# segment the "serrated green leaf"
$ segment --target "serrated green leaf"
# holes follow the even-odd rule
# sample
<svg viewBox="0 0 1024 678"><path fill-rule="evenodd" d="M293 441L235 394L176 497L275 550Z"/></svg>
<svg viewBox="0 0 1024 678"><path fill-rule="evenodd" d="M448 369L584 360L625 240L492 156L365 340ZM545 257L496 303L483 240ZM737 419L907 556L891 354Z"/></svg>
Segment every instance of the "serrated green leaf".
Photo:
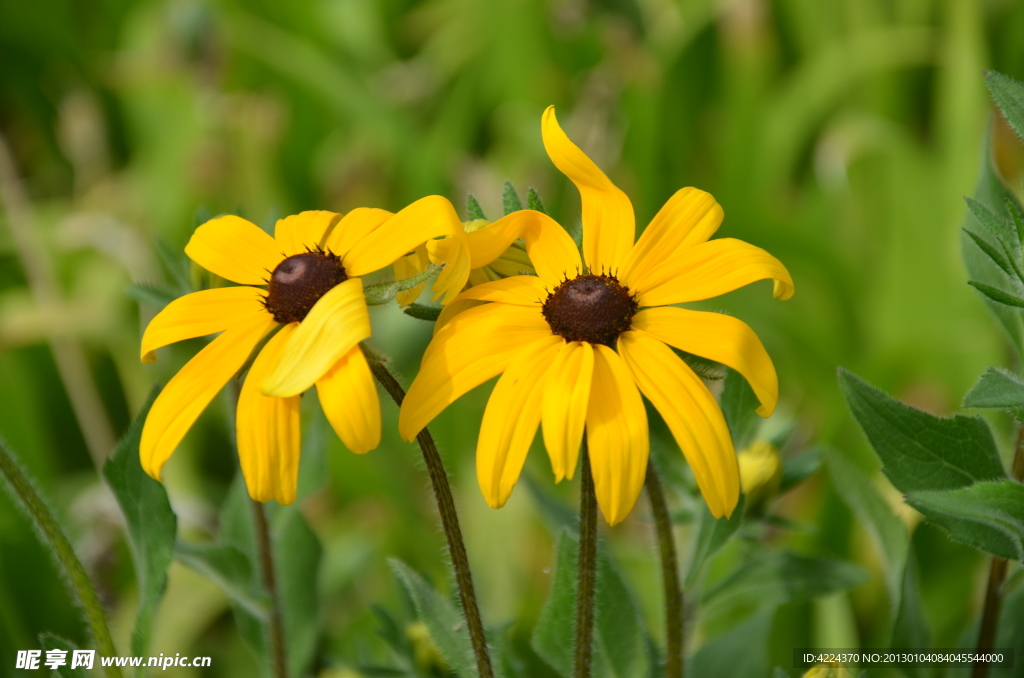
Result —
<svg viewBox="0 0 1024 678"><path fill-rule="evenodd" d="M1007 211L1010 216L1015 228L1018 240L1018 245L1024 245L1024 216L1019 205L1013 200L1005 197L1003 201Z"/></svg>
<svg viewBox="0 0 1024 678"><path fill-rule="evenodd" d="M180 296L172 290L164 286L147 283L135 283L127 286L124 291L126 295L138 303L144 305L150 306L157 310L160 310Z"/></svg>
<svg viewBox="0 0 1024 678"><path fill-rule="evenodd" d="M1014 270L1005 256L981 237L971 231L964 229L967 236L1002 270L1008 275L1014 275Z"/></svg>
<svg viewBox="0 0 1024 678"><path fill-rule="evenodd" d="M112 490L124 516L138 583L139 603L132 638L132 653L140 656L147 653L154 616L167 585L167 571L173 559L177 527L177 518L170 505L164 485L146 474L140 464L139 449L142 428L149 410L160 389L154 386L136 418L103 467L103 475Z"/></svg>
<svg viewBox="0 0 1024 678"><path fill-rule="evenodd" d="M155 237L154 243L157 254L164 267L170 275L175 287L183 294L191 291L189 273L190 261L183 251L173 249L163 238ZM195 224L194 228L201 224Z"/></svg>
<svg viewBox="0 0 1024 678"><path fill-rule="evenodd" d="M952 540L969 545L983 552L1018 561L1024 560L1024 485L1007 479L998 481L980 482L970 486L948 491L918 491L906 495L908 503L946 531Z"/></svg>
<svg viewBox="0 0 1024 678"><path fill-rule="evenodd" d="M785 492L805 480L812 475L821 467L823 458L823 447L813 447L799 455L786 459L783 464L782 478L780 485L780 492Z"/></svg>
<svg viewBox="0 0 1024 678"><path fill-rule="evenodd" d="M432 322L436 322L440 315L442 308L433 306L416 303L415 302L402 309L405 314L417 319Z"/></svg>
<svg viewBox="0 0 1024 678"><path fill-rule="evenodd" d="M743 564L731 575L703 595L703 604L718 604L739 598L762 605L770 605L811 599L851 589L867 581L869 576L863 569L853 563L821 557L804 555L786 551L774 551L754 557Z"/></svg>
<svg viewBox="0 0 1024 678"><path fill-rule="evenodd" d="M1003 305L1018 308L1024 308L1024 298L1011 294L992 286L973 280L967 283L975 288L991 300Z"/></svg>
<svg viewBox="0 0 1024 678"><path fill-rule="evenodd" d="M990 234L1006 253L1008 249L1008 243L1014 242L1016 234L1014 226L1001 213L997 214L993 209L981 202L971 197L965 197L965 202L971 214Z"/></svg>
<svg viewBox="0 0 1024 678"><path fill-rule="evenodd" d="M729 368L726 373L720 400L722 409L724 415L736 449L740 450L750 444L756 431L759 418L756 411L760 404L758 399L744 377L733 369Z"/></svg>
<svg viewBox="0 0 1024 678"><path fill-rule="evenodd" d="M520 199L511 181L506 180L502 190L502 197L504 214L507 215L523 209Z"/></svg>
<svg viewBox="0 0 1024 678"><path fill-rule="evenodd" d="M715 519L705 504L701 504L702 510L698 533L694 543L693 556L685 579L684 588L688 590L693 588L697 581L704 564L716 553L720 550L740 526L745 506L746 497L741 495L739 502L731 517Z"/></svg>
<svg viewBox="0 0 1024 678"><path fill-rule="evenodd" d="M963 406L971 408L1012 408L1024 406L1024 378L1003 368L997 367L989 367L982 375L978 382L964 398Z"/></svg>
<svg viewBox="0 0 1024 678"><path fill-rule="evenodd" d="M76 645L68 640L51 633L43 633L38 636L43 654L40 663L41 668L46 671L45 663L48 651L57 650L64 652L63 665L49 671L50 675L59 678L88 678L89 674L100 669L100 662L94 654L92 671L87 672L85 668L81 666L71 669L74 651L81 649Z"/></svg>
<svg viewBox="0 0 1024 678"><path fill-rule="evenodd" d="M395 575L402 583L415 605L419 619L425 624L436 647L456 675L461 677L470 678L479 675L467 624L461 612L445 598L440 595L414 570L397 558L389 558L388 563Z"/></svg>
<svg viewBox="0 0 1024 678"><path fill-rule="evenodd" d="M725 375L725 368L721 364L693 354L673 348L673 352L680 356L687 365L702 379L709 381L718 381L723 379Z"/></svg>
<svg viewBox="0 0 1024 678"><path fill-rule="evenodd" d="M851 410L883 464L883 471L896 488L905 493L926 490L950 490L966 486L979 481L1003 478L1005 473L990 430L985 422L978 417L958 415L951 418L939 418L901 403L844 370L839 369L839 383Z"/></svg>
<svg viewBox="0 0 1024 678"><path fill-rule="evenodd" d="M533 187L529 187L527 195L527 205L528 209L540 212L544 214L548 214L538 193Z"/></svg>
<svg viewBox="0 0 1024 678"><path fill-rule="evenodd" d="M413 288L424 283L431 278L435 276L442 270L441 266L430 264L425 270L418 274L402 280L393 280L364 286L364 295L367 305L381 305L390 302L401 291Z"/></svg>
<svg viewBox="0 0 1024 678"><path fill-rule="evenodd" d="M477 199L471 194L467 194L467 215L470 221L479 220L486 220L486 217Z"/></svg>
<svg viewBox="0 0 1024 678"><path fill-rule="evenodd" d="M1024 84L1007 75L993 71L987 71L985 75L988 88L994 100L1008 122L1020 138L1024 141Z"/></svg>

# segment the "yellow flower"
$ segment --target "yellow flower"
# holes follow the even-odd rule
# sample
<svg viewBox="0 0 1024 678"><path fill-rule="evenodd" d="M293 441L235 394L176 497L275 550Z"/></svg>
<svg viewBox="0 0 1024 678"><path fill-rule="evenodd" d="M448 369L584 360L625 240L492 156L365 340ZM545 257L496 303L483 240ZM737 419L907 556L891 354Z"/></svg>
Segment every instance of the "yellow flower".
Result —
<svg viewBox="0 0 1024 678"><path fill-rule="evenodd" d="M778 492L782 477L782 464L777 448L767 441L757 441L739 453L738 461L741 485L748 507L755 507L775 496Z"/></svg>
<svg viewBox="0 0 1024 678"><path fill-rule="evenodd" d="M747 379L760 401L759 414L769 416L777 401L777 379L771 360L753 331L745 323L726 315L688 310L668 305L711 298L761 279L773 279L775 297L790 298L794 285L783 264L763 250L732 238L707 241L722 221L723 211L710 194L690 187L676 192L634 244L634 213L630 201L563 132L549 107L542 120L543 141L553 163L576 184L582 196L583 261L574 243L562 229L518 229L506 222L504 237L470 244L473 262L494 255L521 233L538 276L516 276L471 287L453 301L491 302L456 314L436 332L400 413L401 436L409 440L453 401L482 382L501 374L485 410L477 450L477 474L484 496L492 507L502 507L514 487L539 423L557 481L573 475L585 427L598 502L609 524L618 523L629 513L641 489L649 453L647 419L640 391L658 408L690 464L713 515L730 515L738 501L739 477L735 452L719 405L699 378L669 346L731 366ZM506 216L538 224L546 219L537 212L523 211Z"/></svg>
<svg viewBox="0 0 1024 678"><path fill-rule="evenodd" d="M155 363L157 348L185 339L221 333L174 376L155 400L143 428L140 448L141 464L148 474L160 480L162 467L204 408L247 361L253 350L274 330L253 361L239 395L236 420L238 453L249 492L255 500L291 504L295 498L300 448L299 395L315 384L325 414L344 444L355 453L365 453L380 444L380 405L372 377L358 343L372 335L361 276L385 267L432 237L452 236L444 269L434 287L448 302L463 288L469 272L469 258L463 229L451 204L444 198L433 196L421 199L396 214L377 209L358 208L346 216L324 211L306 212L278 221L273 238L251 222L235 216L218 217L197 228L184 252L201 267L239 285L191 293L172 302L149 323L141 343L142 362Z"/></svg>

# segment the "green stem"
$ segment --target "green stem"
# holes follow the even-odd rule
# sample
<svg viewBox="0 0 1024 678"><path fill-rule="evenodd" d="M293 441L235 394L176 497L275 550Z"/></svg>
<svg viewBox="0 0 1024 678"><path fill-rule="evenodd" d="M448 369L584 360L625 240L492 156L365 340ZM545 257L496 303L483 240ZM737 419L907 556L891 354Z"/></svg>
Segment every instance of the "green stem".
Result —
<svg viewBox="0 0 1024 678"><path fill-rule="evenodd" d="M678 576L678 565L671 520L660 479L653 463L649 463L645 482L655 524L661 559L665 596L667 649L665 678L682 678L684 674L685 639L684 632L684 599Z"/></svg>
<svg viewBox="0 0 1024 678"><path fill-rule="evenodd" d="M251 500L255 523L261 571L262 582L271 602L269 614L269 636L270 656L275 678L287 678L287 664L280 601L277 589L272 549L272 543L264 506L261 502Z"/></svg>
<svg viewBox="0 0 1024 678"><path fill-rule="evenodd" d="M594 608L596 584L597 524L597 505L586 437L584 435L581 453L582 457L582 469L580 507L580 540L578 562L578 583L575 658L575 678L590 678L593 647Z"/></svg>
<svg viewBox="0 0 1024 678"><path fill-rule="evenodd" d="M73 595L82 609L97 649L101 656L114 657L117 653L106 622L103 610L92 583L68 540L45 504L10 453L0 444L0 472L4 477L13 495L24 507L67 575ZM120 678L121 673L117 667L106 667L107 675L113 678Z"/></svg>
<svg viewBox="0 0 1024 678"><path fill-rule="evenodd" d="M463 609L468 627L480 678L493 678L493 671L488 651L485 633L477 602L468 559L447 474L435 444L428 430L425 428L416 436L428 470L446 538ZM373 351L363 348L373 375L400 408L405 396L405 391L380 358Z"/></svg>

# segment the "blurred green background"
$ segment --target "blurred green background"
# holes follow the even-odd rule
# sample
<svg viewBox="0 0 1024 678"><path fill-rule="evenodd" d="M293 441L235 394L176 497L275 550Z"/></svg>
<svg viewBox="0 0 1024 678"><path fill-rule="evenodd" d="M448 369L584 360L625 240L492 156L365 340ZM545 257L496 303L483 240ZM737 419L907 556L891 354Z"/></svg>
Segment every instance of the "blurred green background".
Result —
<svg viewBox="0 0 1024 678"><path fill-rule="evenodd" d="M299 210L374 206L395 210L428 193L447 195L461 210L470 191L491 217L500 216L502 182L537 188L553 215L568 226L578 222L579 194L549 163L540 141L540 113L553 102L568 132L633 199L641 227L676 189L693 184L714 194L726 211L720 235L744 239L775 253L792 271L798 294L787 303L773 301L764 282L702 306L731 312L753 325L776 362L782 390L779 419L797 422L794 451L814 441L832 444L877 465L842 402L834 376L840 364L930 412L949 413L987 364L1011 364L1008 343L967 281L960 255L961 196L972 193L988 129L1003 177L1020 186L1021 144L991 112L982 69L1024 77L1024 3L1011 0L390 0L0 2L0 127L13 156L0 224L0 431L48 494L100 588L125 653L135 602L132 567L114 502L98 480L93 461L123 432L154 381L167 379L203 344L187 341L147 367L138 360L138 340L154 310L124 294L129 283L165 280L155 247L159 239L179 253L201 215L236 211L265 226ZM395 408L386 401L384 443L368 456L352 456L325 428L314 399L307 398L302 508L326 548L321 572L324 664L353 664L388 656L369 604L401 605L385 559L395 554L444 584L443 542L418 450L398 440ZM452 473L485 618L490 624L520 619L513 633L526 638L551 583L552 540L529 489L521 485L502 511L487 509L476 486L472 453L489 385L466 396L432 426ZM53 564L8 496L0 494L0 675L45 629L83 643L85 634ZM212 676L251 676L255 663L239 639L226 597L215 585L177 564L155 630L153 653L213 655ZM166 482L184 535L199 539L216 531L216 515L236 470L226 398L212 404L166 468ZM912 540L922 567L925 608L939 646L954 646L981 604L986 560L927 526L917 526ZM878 576L846 596L785 607L775 617L774 637L807 645L850 647L874 643L889 609ZM770 537L811 552L851 559L879 573L874 546L821 473L776 508L808 528ZM660 582L646 504L642 500L629 521L605 532L660 636ZM431 328L390 308L374 314L374 343L391 354L409 383ZM541 490L574 502L575 483L555 487L539 445L526 468ZM20 187L28 197L28 244L10 229ZM96 392L103 406L90 413L75 401ZM694 645L707 637L699 618L692 625Z"/></svg>

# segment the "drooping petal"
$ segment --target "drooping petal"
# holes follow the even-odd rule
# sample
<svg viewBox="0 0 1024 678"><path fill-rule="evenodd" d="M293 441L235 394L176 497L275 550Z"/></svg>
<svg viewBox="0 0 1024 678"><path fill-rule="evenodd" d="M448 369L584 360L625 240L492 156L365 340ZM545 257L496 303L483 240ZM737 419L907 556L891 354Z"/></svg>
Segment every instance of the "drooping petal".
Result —
<svg viewBox="0 0 1024 678"><path fill-rule="evenodd" d="M393 267L395 279L400 280L411 278L424 272L430 263L429 256L425 245L420 245L410 254L400 258L394 262ZM396 300L400 307L404 307L414 302L420 295L426 284L425 281L414 287L399 291L396 296Z"/></svg>
<svg viewBox="0 0 1024 678"><path fill-rule="evenodd" d="M764 250L737 239L721 238L685 248L675 257L665 262L661 269L647 275L649 287L632 289L639 293L640 306L659 306L713 298L762 279L774 279L773 293L776 298L787 299L795 292L792 279L784 264Z"/></svg>
<svg viewBox="0 0 1024 678"><path fill-rule="evenodd" d="M739 476L737 459L724 417L718 404L699 377L665 344L643 331L633 330L621 334L618 343L618 350L641 390L661 414L690 465L702 493L712 514L717 518L731 515L739 499Z"/></svg>
<svg viewBox="0 0 1024 678"><path fill-rule="evenodd" d="M492 223L467 234L471 255L471 268L476 269L491 264L504 255L513 242L520 238L524 241L529 258L540 278L551 286L556 286L567 277L574 277L582 271L582 265L578 249L570 236L559 224L543 213L531 210L518 210ZM452 244L446 239L429 243L428 248L434 261L439 262L448 256Z"/></svg>
<svg viewBox="0 0 1024 678"><path fill-rule="evenodd" d="M318 396L323 410L336 433L345 445L355 454L363 454L377 447L380 443L381 431L380 401L369 366L358 344L346 354L322 377L316 383Z"/></svg>
<svg viewBox="0 0 1024 678"><path fill-rule="evenodd" d="M654 337L678 349L728 366L742 374L751 386L761 403L757 411L762 417L770 416L777 402L778 394L778 380L772 361L756 334L747 324L733 317L717 313L701 312L675 307L661 307L642 310L633 317L632 325L633 329L645 331Z"/></svg>
<svg viewBox="0 0 1024 678"><path fill-rule="evenodd" d="M343 264L350 275L364 275L388 266L420 245L434 238L450 236L454 243L443 262L444 269L434 283L435 299L443 295L445 304L450 302L465 285L469 275L470 265L469 249L462 223L450 202L441 196L428 196L413 203L397 213L355 244L345 256Z"/></svg>
<svg viewBox="0 0 1024 678"><path fill-rule="evenodd" d="M543 434L545 445L551 461L556 483L565 478L572 479L577 463L590 399L594 359L594 350L590 343L582 342L564 342L555 360L548 370L548 376L544 388L542 406Z"/></svg>
<svg viewBox="0 0 1024 678"><path fill-rule="evenodd" d="M677 256L679 250L706 241L718 228L723 220L724 212L712 195L696 188L688 187L676 192L665 204L646 228L629 254L619 279L632 288L641 290L649 288L648 279L656 274L660 268Z"/></svg>
<svg viewBox="0 0 1024 678"><path fill-rule="evenodd" d="M592 273L619 273L635 240L635 219L632 204L626 195L612 183L590 158L569 139L557 122L554 107L550 106L542 116L542 137L545 148L551 160L577 187L581 195L583 232L583 248L586 264Z"/></svg>
<svg viewBox="0 0 1024 678"><path fill-rule="evenodd" d="M433 328L433 334L435 337L442 327L458 314L462 312L487 303L479 301L467 299L461 300L456 299L447 305L443 306Z"/></svg>
<svg viewBox="0 0 1024 678"><path fill-rule="evenodd" d="M279 356L282 349L297 327L297 322L285 326L267 342L251 366L239 395L236 414L236 430L239 460L250 496L257 501L266 502L272 499L283 505L289 505L295 501L300 457L300 397L276 398L263 395L258 386Z"/></svg>
<svg viewBox="0 0 1024 678"><path fill-rule="evenodd" d="M586 418L586 426L589 455L598 503L608 523L614 525L622 521L632 509L640 493L645 477L649 454L649 442L646 412L636 385L622 359L611 349L603 345L595 345L591 392Z"/></svg>
<svg viewBox="0 0 1024 678"><path fill-rule="evenodd" d="M253 315L245 321L229 329L216 338L188 362L167 384L156 399L148 415L142 432L140 446L140 459L143 469L152 477L159 480L163 466L199 415L230 378L241 368L256 345L276 323L268 314Z"/></svg>
<svg viewBox="0 0 1024 678"><path fill-rule="evenodd" d="M227 215L210 220L197 228L185 248L185 253L194 261L207 270L230 281L248 285L263 285L268 281L272 272L285 256L274 238L251 222L234 215Z"/></svg>
<svg viewBox="0 0 1024 678"><path fill-rule="evenodd" d="M332 289L319 299L283 348L279 359L261 384L264 394L275 397L287 397L297 395L309 388L357 344L371 335L371 329L368 311L363 294L362 279L350 278Z"/></svg>
<svg viewBox="0 0 1024 678"><path fill-rule="evenodd" d="M156 362L155 351L159 348L183 340L221 332L238 325L252 316L260 314L270 317L263 305L265 291L253 287L239 286L205 290L185 295L171 302L151 320L145 331L141 343L141 362L148 364Z"/></svg>
<svg viewBox="0 0 1024 678"><path fill-rule="evenodd" d="M479 484L489 507L499 508L505 504L518 479L541 418L541 397L547 371L563 342L559 336L549 335L533 342L520 350L499 379L489 399L481 425L477 449L477 472Z"/></svg>
<svg viewBox="0 0 1024 678"><path fill-rule="evenodd" d="M314 249L319 245L330 228L342 218L342 214L326 211L305 211L277 221L275 228L275 238L278 248L287 256L303 253Z"/></svg>
<svg viewBox="0 0 1024 678"><path fill-rule="evenodd" d="M408 391L400 412L399 431L404 440L410 441L446 407L468 391L504 371L514 357L523 347L552 333L539 308L492 303L458 313L438 331L425 352L419 372Z"/></svg>
<svg viewBox="0 0 1024 678"><path fill-rule="evenodd" d="M491 301L517 305L524 305L533 306L542 304L548 294L548 289L540 278L533 276L516 276L479 284L465 290L457 296L453 303L464 300Z"/></svg>
<svg viewBox="0 0 1024 678"><path fill-rule="evenodd" d="M386 210L374 208L356 208L351 211L340 220L329 233L326 242L325 249L342 258L343 262L352 248L394 215ZM356 275L350 272L349 275Z"/></svg>

